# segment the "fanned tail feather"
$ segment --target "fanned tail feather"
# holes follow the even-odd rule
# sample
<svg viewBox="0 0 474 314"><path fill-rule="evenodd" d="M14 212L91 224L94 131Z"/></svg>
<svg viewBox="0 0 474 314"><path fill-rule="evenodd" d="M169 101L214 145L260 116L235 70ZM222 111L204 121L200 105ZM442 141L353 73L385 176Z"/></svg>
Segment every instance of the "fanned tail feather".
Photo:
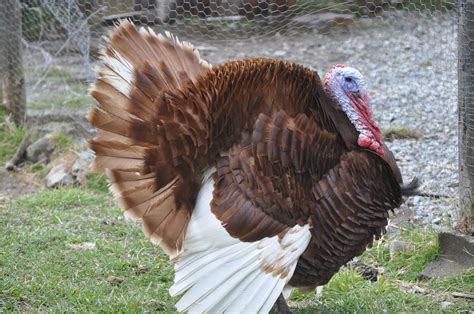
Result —
<svg viewBox="0 0 474 314"><path fill-rule="evenodd" d="M110 179L112 190L127 215L133 218L143 219L145 233L173 257L180 250L190 215L190 210L185 203L177 200L176 193L184 188L183 181L171 165L174 159L164 129L159 127L161 121L156 121L160 97L166 92L178 89L188 82L196 80L198 76L210 67L188 43L183 43L170 35L157 35L150 29L137 29L130 21L122 21L107 40L107 44L102 53L103 65L97 69L98 79L90 94L98 101L99 106L90 111L88 119L98 132L96 138L89 142L90 147L97 154L93 167L96 171L104 171Z"/></svg>

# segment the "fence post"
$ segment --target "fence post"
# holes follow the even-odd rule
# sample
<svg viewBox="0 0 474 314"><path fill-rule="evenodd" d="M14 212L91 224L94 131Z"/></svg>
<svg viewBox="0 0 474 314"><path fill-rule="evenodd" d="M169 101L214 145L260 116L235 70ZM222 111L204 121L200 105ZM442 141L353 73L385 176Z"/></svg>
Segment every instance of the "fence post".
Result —
<svg viewBox="0 0 474 314"><path fill-rule="evenodd" d="M459 177L460 205L458 210L459 228L468 233L474 233L474 130L474 1L470 0L460 0L458 3L459 12L458 27L458 110L459 118L458 122L459 134Z"/></svg>
<svg viewBox="0 0 474 314"><path fill-rule="evenodd" d="M0 33L0 43L2 47L1 69L3 103L7 114L11 115L15 124L20 125L25 124L26 102L25 82L23 70L22 50L21 13L21 9L20 0L3 0L0 11L0 29L3 29Z"/></svg>

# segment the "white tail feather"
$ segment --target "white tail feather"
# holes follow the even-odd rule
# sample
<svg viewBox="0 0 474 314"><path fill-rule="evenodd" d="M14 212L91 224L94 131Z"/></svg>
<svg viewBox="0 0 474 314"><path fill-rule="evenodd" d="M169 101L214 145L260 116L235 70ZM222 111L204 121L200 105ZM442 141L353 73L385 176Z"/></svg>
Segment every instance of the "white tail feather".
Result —
<svg viewBox="0 0 474 314"><path fill-rule="evenodd" d="M113 54L110 56L105 53L101 56L105 66L101 69L101 78L119 91L126 96L130 96L130 92L133 86L134 78L134 68L132 64L128 61L119 53L115 49L110 48L110 52Z"/></svg>
<svg viewBox="0 0 474 314"><path fill-rule="evenodd" d="M231 291L222 298L219 303L215 304L215 306L209 310L209 313L221 313L225 310L229 311L229 307L243 292L246 289L255 281L258 276L262 276L260 272L253 271L253 268L249 271L243 270L242 272L234 276L241 282L237 285L233 282L225 283L231 287ZM239 275L243 277L239 279Z"/></svg>
<svg viewBox="0 0 474 314"><path fill-rule="evenodd" d="M197 202L189 224L183 246L183 250L175 259L175 284L169 289L172 296L184 293L182 297L176 306L179 311L220 313L224 311L229 312L268 312L293 274L298 259L305 249L311 236L308 226L296 226L291 229L281 238L277 236L254 242L242 242L236 238L232 238L211 211L210 206L214 184L211 178L203 184L198 195Z"/></svg>

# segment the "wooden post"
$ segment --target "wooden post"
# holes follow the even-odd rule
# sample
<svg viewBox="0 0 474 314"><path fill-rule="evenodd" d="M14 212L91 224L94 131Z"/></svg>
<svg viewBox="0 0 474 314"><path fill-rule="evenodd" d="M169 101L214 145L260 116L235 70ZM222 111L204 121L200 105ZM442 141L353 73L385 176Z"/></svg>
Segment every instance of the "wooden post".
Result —
<svg viewBox="0 0 474 314"><path fill-rule="evenodd" d="M458 212L459 224L459 229L467 233L474 233L474 130L474 1L470 0L461 0L458 2L459 8L458 33L458 86L459 138L459 176L460 204Z"/></svg>
<svg viewBox="0 0 474 314"><path fill-rule="evenodd" d="M14 122L19 126L25 124L26 112L26 99L25 82L23 70L22 50L21 11L20 0L3 0L1 4L0 17L0 43L2 47L2 55L0 68L1 72L3 102L7 115L11 115Z"/></svg>

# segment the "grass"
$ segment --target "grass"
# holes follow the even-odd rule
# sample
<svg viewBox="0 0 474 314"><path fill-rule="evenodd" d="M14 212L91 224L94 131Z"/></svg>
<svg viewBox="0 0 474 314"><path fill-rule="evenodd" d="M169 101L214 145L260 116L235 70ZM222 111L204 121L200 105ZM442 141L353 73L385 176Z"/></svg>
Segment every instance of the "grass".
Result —
<svg viewBox="0 0 474 314"><path fill-rule="evenodd" d="M0 204L0 312L97 312L133 312L142 311L159 312L173 309L174 300L167 293L172 281L173 272L167 258L158 247L148 241L137 224L124 219L122 211L115 206L109 193L105 179L101 174L91 174L85 188L74 187L51 190L42 190L33 195L19 196ZM0 132L0 155L5 161L10 158L22 138L23 130L1 127ZM53 139L59 151L67 151L75 143L65 134L60 133ZM28 165L28 171L41 175L48 166L39 165ZM93 243L95 248L90 250L73 247L85 243Z"/></svg>
<svg viewBox="0 0 474 314"><path fill-rule="evenodd" d="M383 134L383 138L388 141L390 141L396 139L419 139L423 136L422 135L419 131L411 129L406 127L400 126L395 126L384 129L382 132Z"/></svg>
<svg viewBox="0 0 474 314"><path fill-rule="evenodd" d="M73 73L69 70L65 68L57 68L54 67L50 68L42 69L39 74L41 76L45 76L49 78L55 78L68 80L66 79L74 79L76 74Z"/></svg>
<svg viewBox="0 0 474 314"><path fill-rule="evenodd" d="M20 127L16 127L12 124L6 121L5 118L4 111L0 107L0 164L4 164L12 158L22 140L25 133L25 129ZM55 146L55 150L54 155L59 155L64 153L76 144L76 140L64 132L61 132L54 135L53 141ZM34 164L28 163L25 166L27 172L35 174L40 178L44 178L51 169L51 164L46 165L41 163ZM30 139L31 144L37 139L37 135L33 134Z"/></svg>
<svg viewBox="0 0 474 314"><path fill-rule="evenodd" d="M55 147L55 152L59 153L63 153L64 152L76 144L76 140L66 133L64 132L61 132L54 134L53 140Z"/></svg>
<svg viewBox="0 0 474 314"><path fill-rule="evenodd" d="M32 41L39 40L44 31L43 29L45 25L44 24L51 26L56 22L54 15L46 6L40 4L40 1L34 0L33 1L29 1L30 5L28 6L25 5L22 11L22 31L23 35L27 40Z"/></svg>
<svg viewBox="0 0 474 314"><path fill-rule="evenodd" d="M429 61L425 62L424 62L420 64L420 66L426 68L428 67L432 67L433 64Z"/></svg>
<svg viewBox="0 0 474 314"><path fill-rule="evenodd" d="M106 179L105 175L100 173L90 173L87 178L87 180L86 184L87 188L93 190L98 191L103 193L107 193L109 191L109 187L108 182Z"/></svg>
<svg viewBox="0 0 474 314"><path fill-rule="evenodd" d="M455 291L470 292L474 291L474 269L470 270L463 274L445 279L439 279L422 282L416 280L416 275L422 271L427 264L439 256L439 249L437 239L437 233L433 230L423 230L418 227L404 230L396 236L397 240L405 241L411 244L412 250L397 253L391 260L389 254L389 240L385 239L364 253L360 258L363 263L385 269L385 273L380 276L378 281L374 283L363 279L359 273L352 269L345 269L336 274L325 287L320 300L315 300L315 292L304 293L294 292L292 299L301 302L305 306L297 311L302 313L327 312L353 312L376 313L384 309L390 313L407 312L441 312L440 302L447 301L454 303L446 312L458 312L470 310L472 306L466 301L452 298L450 293ZM411 288L416 285L428 290L428 295L414 294Z"/></svg>
<svg viewBox="0 0 474 314"><path fill-rule="evenodd" d="M306 295L295 292L292 297L300 302L298 309L294 312L301 313L338 313L342 312L347 313L377 313L386 312L390 313L437 312L445 312L454 313L466 311L471 308L468 302L453 299L449 294L444 294L439 291L432 291L429 295L417 294L413 293L410 289L404 288L391 279L388 275L381 276L377 282L371 282L363 279L355 270L350 269L340 272L334 276L328 284L324 287L322 296L319 300L315 300L313 291ZM441 310L440 303L447 300L453 303L450 308L444 311ZM458 277L449 280L456 282ZM471 280L471 287L473 283Z"/></svg>
<svg viewBox="0 0 474 314"><path fill-rule="evenodd" d="M449 292L459 292L459 291L463 292L474 293L474 269L472 269L458 276L453 277L443 280L436 279L431 282L430 286L435 289L440 291Z"/></svg>
<svg viewBox="0 0 474 314"><path fill-rule="evenodd" d="M52 167L48 164L49 165L46 165L42 163L37 163L35 164L29 163L24 167L26 167L25 170L27 173L31 173L35 175L39 180L46 178L47 174L48 174Z"/></svg>
<svg viewBox="0 0 474 314"><path fill-rule="evenodd" d="M124 219L121 211L115 206L107 189L107 183L102 175L94 174L89 177L88 186L39 191L32 195L16 197L5 205L0 205L0 279L0 311L74 312L140 312L147 311L174 312L175 300L168 295L168 288L172 283L173 271L167 258L157 246L151 244L143 235L138 224ZM414 250L397 254L391 261L388 252L389 239L382 241L364 254L361 259L364 263L385 268L385 274L375 283L363 279L354 269L341 270L324 289L322 298L316 301L314 292L304 293L295 292L292 298L297 305L296 312L305 313L324 312L379 312L383 309L390 313L401 312L440 312L440 302L447 300L453 302L450 312L465 311L470 308L468 303L450 297L450 291L470 292L474 286L474 271L454 278L418 283L415 278L417 273L439 254L435 231L413 228L401 232L396 238L412 243ZM401 286L400 282L419 285L431 291L429 295L413 294L411 290ZM72 245L94 243L95 249L78 249Z"/></svg>
<svg viewBox="0 0 474 314"><path fill-rule="evenodd" d="M53 94L38 96L28 104L29 108L37 110L56 109L66 108L69 109L82 109L87 108L91 105L92 101L90 97L86 93L79 95L73 95L69 94L66 96L61 94L51 93ZM68 91L63 91L66 93Z"/></svg>
<svg viewBox="0 0 474 314"><path fill-rule="evenodd" d="M438 11L445 12L455 8L455 4L454 0L416 0L400 1L393 3L384 0L360 1L334 0L298 0L286 10L281 10L283 6L276 8L264 6L254 1L253 5L246 5L238 9L240 15L245 18L231 21L221 20L212 20L204 18L204 14L203 9L195 7L185 10L181 8L175 21L179 21L178 25L190 26L190 31L195 28L208 28L215 30L227 30L237 32L268 32L269 23L274 23L278 25L283 22L282 26L287 24L288 20L295 16L306 15L310 15L328 12L353 15L357 17L374 17L382 15L384 12L397 10L410 11ZM362 23L351 23L351 20L343 21L337 18L334 22L342 24L351 24L351 26L362 30L367 30L384 27L386 23L372 23L369 25ZM279 17L282 19L269 19L268 16ZM279 31L283 31L285 27L277 27Z"/></svg>
<svg viewBox="0 0 474 314"><path fill-rule="evenodd" d="M11 311L95 312L100 311L110 312L159 311L172 309L174 300L169 297L167 289L171 284L173 273L167 257L158 248L147 241L136 224L125 220L120 210L114 206L109 195L98 190L74 188L65 188L56 190L43 190L34 195L17 198L0 208L0 226L2 234L0 238L0 299L0 310ZM74 249L71 245L86 242L95 243L95 249L89 250Z"/></svg>
<svg viewBox="0 0 474 314"><path fill-rule="evenodd" d="M383 266L391 278L403 280L414 281L416 277L424 268L428 263L439 257L439 249L437 237L437 233L433 230L421 230L418 228L404 229L396 238L397 240L404 241L410 244L411 248L409 250L396 253L392 258L390 258L389 249L389 241L382 241L372 248L366 251L364 255L361 257L361 261L369 265L378 265Z"/></svg>
<svg viewBox="0 0 474 314"><path fill-rule="evenodd" d="M0 105L0 164L4 164L6 162L11 159L22 140L25 131L23 128L17 127L10 123L5 121L5 114L3 110Z"/></svg>
<svg viewBox="0 0 474 314"><path fill-rule="evenodd" d="M297 312L304 313L325 312L349 312L374 313L381 312L386 308L390 313L427 311L430 309L436 310L438 307L435 300L403 291L389 281L386 277L382 277L378 282L373 283L362 278L355 270L349 269L349 270L340 272L334 277L323 290L322 299L315 301L312 295L303 309Z"/></svg>
<svg viewBox="0 0 474 314"><path fill-rule="evenodd" d="M359 6L351 2L343 0L325 0L319 1L305 0L301 0L297 2L297 3L294 9L296 13L301 14L311 14L321 12L356 12Z"/></svg>
<svg viewBox="0 0 474 314"><path fill-rule="evenodd" d="M35 95L29 100L28 107L35 110L60 109L84 109L90 107L94 100L90 97L87 85L78 82L74 83L67 83L68 80L73 81L73 78L68 70L60 69L50 69L47 73L48 82L57 82L58 87L46 94Z"/></svg>

